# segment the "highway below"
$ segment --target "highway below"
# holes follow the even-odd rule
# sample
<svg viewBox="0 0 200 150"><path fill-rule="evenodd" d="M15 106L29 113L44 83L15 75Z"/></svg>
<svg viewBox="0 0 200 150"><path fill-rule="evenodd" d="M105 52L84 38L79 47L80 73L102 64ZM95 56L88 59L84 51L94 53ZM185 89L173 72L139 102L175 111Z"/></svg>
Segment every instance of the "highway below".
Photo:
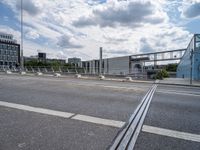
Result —
<svg viewBox="0 0 200 150"><path fill-rule="evenodd" d="M125 127L127 122L138 106L146 93L152 87L152 83L137 83L110 81L93 80L69 78L61 78L38 76L0 75L0 150L33 150L37 149L44 150L99 150L109 149L118 133ZM136 142L135 149L140 150L158 150L173 149L182 150L191 149L200 150L200 88L195 88L182 86L158 85L154 94L141 131Z"/></svg>

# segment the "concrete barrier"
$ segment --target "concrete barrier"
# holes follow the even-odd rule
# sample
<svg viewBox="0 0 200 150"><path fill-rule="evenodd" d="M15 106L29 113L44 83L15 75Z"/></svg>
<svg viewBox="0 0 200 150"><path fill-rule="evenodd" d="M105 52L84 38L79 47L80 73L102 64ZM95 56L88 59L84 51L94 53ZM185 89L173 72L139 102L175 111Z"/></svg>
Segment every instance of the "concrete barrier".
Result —
<svg viewBox="0 0 200 150"><path fill-rule="evenodd" d="M61 74L59 73L54 73L54 76L57 77L61 77Z"/></svg>
<svg viewBox="0 0 200 150"><path fill-rule="evenodd" d="M25 71L21 71L20 73L21 75L25 75L27 73Z"/></svg>
<svg viewBox="0 0 200 150"><path fill-rule="evenodd" d="M99 77L100 81L101 80L105 79L105 76L101 75Z"/></svg>
<svg viewBox="0 0 200 150"><path fill-rule="evenodd" d="M81 74L76 74L75 77L77 78L81 78Z"/></svg>
<svg viewBox="0 0 200 150"><path fill-rule="evenodd" d="M125 77L125 80L128 81L132 81L132 77Z"/></svg>
<svg viewBox="0 0 200 150"><path fill-rule="evenodd" d="M11 74L13 73L9 70L6 70L5 73L7 74Z"/></svg>
<svg viewBox="0 0 200 150"><path fill-rule="evenodd" d="M37 72L36 75L39 76L43 75L43 73L41 72Z"/></svg>

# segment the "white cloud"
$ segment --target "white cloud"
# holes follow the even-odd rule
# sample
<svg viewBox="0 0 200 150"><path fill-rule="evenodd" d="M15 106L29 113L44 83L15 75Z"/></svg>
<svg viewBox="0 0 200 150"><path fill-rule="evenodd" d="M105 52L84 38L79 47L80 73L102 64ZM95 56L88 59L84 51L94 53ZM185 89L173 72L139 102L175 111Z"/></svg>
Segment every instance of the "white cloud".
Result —
<svg viewBox="0 0 200 150"><path fill-rule="evenodd" d="M158 5L150 1L128 0L130 1L110 1L110 3L105 4L100 6L100 5L95 8L89 16L83 16L78 19L73 24L78 27L83 27L91 25L98 25L102 27L107 27L107 26L111 27L122 26L127 26L133 28L140 26L143 26L144 23L155 24L161 23L165 21L167 19L167 15L164 12L160 11Z"/></svg>
<svg viewBox="0 0 200 150"><path fill-rule="evenodd" d="M196 18L200 16L200 0L183 0L180 6L179 5L179 10L181 13L181 17L184 18L191 19Z"/></svg>
<svg viewBox="0 0 200 150"><path fill-rule="evenodd" d="M27 39L37 39L41 36L36 32L38 31L28 31L25 35Z"/></svg>
<svg viewBox="0 0 200 150"><path fill-rule="evenodd" d="M189 42L191 35L186 29L170 22L170 18L165 11L166 1L168 0L159 0L155 1L145 0L128 0L124 1L114 0L108 0L101 4L99 0L23 0L28 2L24 6L24 31L25 37L24 44L24 51L25 55L31 55L36 54L38 49L48 52L50 57L80 57L84 59L95 59L99 57L99 47L103 47L107 56L107 57L128 55L129 54L134 54L144 52L169 50L172 49L185 48ZM3 0L3 2L9 6L16 15L16 17L20 22L20 16L19 5L17 1L9 0ZM15 34L15 37L20 39L20 32L12 29L11 33ZM0 29L7 32L7 28ZM46 41L37 43L41 39ZM80 26L84 26L84 28L80 28Z"/></svg>

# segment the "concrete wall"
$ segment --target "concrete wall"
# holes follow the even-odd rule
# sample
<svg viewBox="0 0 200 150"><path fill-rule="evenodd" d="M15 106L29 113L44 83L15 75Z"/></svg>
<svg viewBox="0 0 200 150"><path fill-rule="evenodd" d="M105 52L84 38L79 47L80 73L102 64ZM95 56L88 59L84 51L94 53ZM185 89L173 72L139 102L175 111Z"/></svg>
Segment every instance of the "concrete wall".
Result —
<svg viewBox="0 0 200 150"><path fill-rule="evenodd" d="M129 73L130 61L129 56L124 56L126 57L119 57L113 58L103 59L102 66L102 72L105 74L113 74L120 75L127 74ZM90 60L92 61L88 61L82 62L82 66L84 67L83 63L86 64L90 63L89 64L89 68L87 69L86 67L87 73L94 74L98 74L99 72L99 60Z"/></svg>
<svg viewBox="0 0 200 150"><path fill-rule="evenodd" d="M103 70L105 74L118 74L116 75L122 74L120 75L128 74L130 69L130 61L129 56L123 56L125 57L121 57L111 58L105 59L103 60L104 64L104 66L103 64L104 68Z"/></svg>

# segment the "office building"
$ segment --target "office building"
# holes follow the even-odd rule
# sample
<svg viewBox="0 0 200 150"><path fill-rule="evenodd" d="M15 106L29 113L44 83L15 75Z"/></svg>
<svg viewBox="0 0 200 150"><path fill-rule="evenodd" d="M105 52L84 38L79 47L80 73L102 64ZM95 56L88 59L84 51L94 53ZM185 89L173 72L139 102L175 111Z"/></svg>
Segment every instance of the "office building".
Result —
<svg viewBox="0 0 200 150"><path fill-rule="evenodd" d="M19 66L20 62L20 46L21 45L17 44L16 40L13 39L13 35L10 34L0 33L0 65L3 66L7 66L11 67L15 66L15 67Z"/></svg>
<svg viewBox="0 0 200 150"><path fill-rule="evenodd" d="M46 53L43 53L39 52L38 55L38 61L41 62L46 62Z"/></svg>

